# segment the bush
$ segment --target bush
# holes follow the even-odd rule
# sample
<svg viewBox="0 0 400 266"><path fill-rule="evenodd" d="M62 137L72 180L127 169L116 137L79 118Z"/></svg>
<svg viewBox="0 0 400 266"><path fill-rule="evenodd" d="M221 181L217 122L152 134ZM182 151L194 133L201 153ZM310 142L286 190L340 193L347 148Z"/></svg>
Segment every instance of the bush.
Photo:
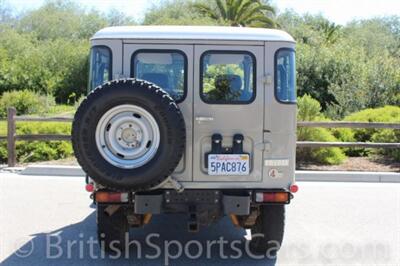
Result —
<svg viewBox="0 0 400 266"><path fill-rule="evenodd" d="M0 32L0 94L6 91L19 90L27 89L45 94L51 94L56 98L57 102L67 103L71 94L75 93L76 97L86 93L89 69L88 71L89 40L85 39L80 40L72 38L70 39L40 40L36 40L32 34L18 32L16 29L11 28Z"/></svg>
<svg viewBox="0 0 400 266"><path fill-rule="evenodd" d="M0 141L0 163L5 163L7 160L7 146L6 142L2 141L1 143Z"/></svg>
<svg viewBox="0 0 400 266"><path fill-rule="evenodd" d="M286 11L278 16L278 23L297 40L296 51L296 61L298 77L297 84L299 97L307 93L319 101L326 116L332 119L341 119L347 115L368 108L374 108L386 105L400 105L399 91L400 85L400 68L395 66L400 65L399 30L400 21L399 16L375 18L364 20L356 20L344 26L336 25L320 15L299 15L290 11Z"/></svg>
<svg viewBox="0 0 400 266"><path fill-rule="evenodd" d="M400 130L382 129L338 129L335 134L340 139L344 141L349 141L372 142L400 142ZM372 108L357 112L345 117L344 121L367 122L377 122L400 123L400 107L396 106L386 106L384 107L372 109ZM396 160L400 160L400 151L397 149L379 149L378 152L382 154L388 155ZM350 155L366 155L377 150L363 149L350 149L345 152Z"/></svg>
<svg viewBox="0 0 400 266"><path fill-rule="evenodd" d="M341 164L346 157L340 148L320 148L316 149L310 148L298 148L296 154L298 161L322 163L323 164ZM298 121L322 121L327 119L321 114L321 107L318 101L307 95L298 98ZM297 135L298 141L306 140L330 142L337 141L336 137L327 129L323 128L308 128L302 127L298 129Z"/></svg>
<svg viewBox="0 0 400 266"><path fill-rule="evenodd" d="M18 141L16 145L17 153L17 160L22 163L26 162L30 162L51 160L62 159L73 155L73 151L71 143L66 141L38 141L30 142ZM17 134L70 134L71 128L70 123L48 122L19 122L17 125ZM7 160L6 143L2 142L0 146L0 162L5 163Z"/></svg>
<svg viewBox="0 0 400 266"><path fill-rule="evenodd" d="M321 107L319 102L315 99L310 96L310 95L307 94L301 97L298 97L297 106L298 104L298 110L297 117L299 121L318 121L323 120L323 116L321 113Z"/></svg>
<svg viewBox="0 0 400 266"><path fill-rule="evenodd" d="M39 114L47 111L47 110L55 105L55 101L53 97L49 96L41 95L32 91L26 90L21 91L16 91L6 92L1 96L0 101L0 117L6 117L7 109L9 107L15 107L17 111L17 115L35 114Z"/></svg>

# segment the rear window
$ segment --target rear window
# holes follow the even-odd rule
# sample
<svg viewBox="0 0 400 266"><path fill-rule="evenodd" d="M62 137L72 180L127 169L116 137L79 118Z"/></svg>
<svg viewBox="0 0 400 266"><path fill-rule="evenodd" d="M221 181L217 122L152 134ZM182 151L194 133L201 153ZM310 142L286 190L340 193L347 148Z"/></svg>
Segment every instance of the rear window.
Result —
<svg viewBox="0 0 400 266"><path fill-rule="evenodd" d="M90 62L89 85L89 90L92 90L98 86L110 80L111 80L111 75L112 71L111 67L112 61L112 56L111 51L108 47L104 46L95 46L91 48Z"/></svg>
<svg viewBox="0 0 400 266"><path fill-rule="evenodd" d="M293 49L284 48L277 51L275 57L275 94L276 98L279 102L286 103L296 103L296 82L295 59L295 53Z"/></svg>
<svg viewBox="0 0 400 266"><path fill-rule="evenodd" d="M226 51L207 51L201 55L200 91L201 97L204 102L214 104L244 104L252 102L255 97L255 80L256 72L255 65L256 61L254 56L248 52Z"/></svg>
<svg viewBox="0 0 400 266"><path fill-rule="evenodd" d="M180 102L185 98L186 92L186 81L187 61L186 56L182 51L168 50L138 50L132 57L132 77L149 81L157 85L169 93L175 101Z"/></svg>

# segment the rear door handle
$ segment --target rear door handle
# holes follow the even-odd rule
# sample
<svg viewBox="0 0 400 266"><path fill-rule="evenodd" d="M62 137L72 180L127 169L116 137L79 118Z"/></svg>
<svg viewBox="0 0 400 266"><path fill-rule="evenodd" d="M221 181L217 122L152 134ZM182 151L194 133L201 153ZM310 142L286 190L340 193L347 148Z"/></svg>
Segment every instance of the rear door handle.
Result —
<svg viewBox="0 0 400 266"><path fill-rule="evenodd" d="M214 120L214 118L212 117L208 117L198 116L200 117L196 117L195 120L199 123L206 122L210 122Z"/></svg>

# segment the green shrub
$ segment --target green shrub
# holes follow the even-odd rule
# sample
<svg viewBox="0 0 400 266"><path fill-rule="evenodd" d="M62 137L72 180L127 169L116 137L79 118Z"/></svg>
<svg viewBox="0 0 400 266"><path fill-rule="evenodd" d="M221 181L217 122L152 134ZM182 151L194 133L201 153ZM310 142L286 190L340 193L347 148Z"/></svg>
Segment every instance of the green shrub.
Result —
<svg viewBox="0 0 400 266"><path fill-rule="evenodd" d="M316 149L312 148L298 148L296 154L298 160L300 161L313 162L325 164L341 164L346 157L340 148L320 148ZM298 115L297 117L298 121L320 121L327 120L321 113L321 107L317 100L308 95L298 98ZM336 138L328 129L322 128L311 128L299 127L297 133L297 140L302 141L306 140L313 141L333 142L338 140Z"/></svg>
<svg viewBox="0 0 400 266"><path fill-rule="evenodd" d="M6 92L1 96L0 101L0 117L6 117L7 107L15 107L17 111L17 115L36 114L44 113L50 108L55 105L55 99L51 96L47 96L36 93L32 91L26 90L21 91L14 91Z"/></svg>
<svg viewBox="0 0 400 266"><path fill-rule="evenodd" d="M400 142L400 130L382 129L341 129L336 131L335 135L340 139L344 141L349 141L372 142ZM352 114L344 118L345 121L364 122L377 122L400 123L400 107L396 106L387 106L379 108L371 109L367 109ZM382 154L388 155L400 161L400 153L399 149L379 149L378 152ZM376 150L368 149L350 149L345 152L350 155L367 155L372 152L376 152Z"/></svg>
<svg viewBox="0 0 400 266"><path fill-rule="evenodd" d="M18 161L22 163L27 162L43 161L60 159L72 156L73 155L73 151L71 143L66 141L45 141L47 142L39 141L28 142L22 141L18 141L16 145ZM17 125L17 134L70 134L71 127L71 123L47 122L19 122ZM6 144L4 141L0 146L0 162L4 163L7 159Z"/></svg>
<svg viewBox="0 0 400 266"><path fill-rule="evenodd" d="M332 133L339 141L344 142L355 142L356 140L353 130L349 128L332 128L331 131ZM342 148L342 149L345 153L348 156L355 157L364 156L368 156L368 154L369 150L360 148Z"/></svg>
<svg viewBox="0 0 400 266"><path fill-rule="evenodd" d="M0 142L0 163L5 163L7 160L7 147L6 147L7 145L5 141L1 141L3 142Z"/></svg>
<svg viewBox="0 0 400 266"><path fill-rule="evenodd" d="M323 120L323 116L321 113L321 107L319 102L315 99L310 96L310 95L307 94L303 96L298 98L297 104L298 108L298 112L297 117L299 121L318 121Z"/></svg>
<svg viewBox="0 0 400 266"><path fill-rule="evenodd" d="M314 162L324 164L334 165L342 163L346 158L344 152L339 148L299 148L296 155L300 162L301 161ZM327 142L333 142L337 141L337 140L328 129L322 128L310 128L306 129L299 129L298 140L307 140Z"/></svg>

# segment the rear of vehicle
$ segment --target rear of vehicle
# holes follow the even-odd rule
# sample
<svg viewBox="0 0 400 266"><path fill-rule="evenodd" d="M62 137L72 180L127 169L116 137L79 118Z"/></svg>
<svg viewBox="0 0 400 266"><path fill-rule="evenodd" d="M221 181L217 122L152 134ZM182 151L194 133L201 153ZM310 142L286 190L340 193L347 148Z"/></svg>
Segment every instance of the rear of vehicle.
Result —
<svg viewBox="0 0 400 266"><path fill-rule="evenodd" d="M284 224L284 205L289 203L297 187L294 180L296 128L295 62L294 41L289 35L281 31L260 29L208 27L119 27L104 29L93 37L92 42L89 86L92 91L79 109L75 118L73 134L75 151L79 161L88 175L88 189L93 191L94 199L98 206L98 222L99 234L109 242L116 239L122 241L129 227L136 227L147 224L153 214L182 212L188 214L188 231L198 231L201 225L207 225L228 214L235 225L251 229L264 236L255 238L251 244L255 251L264 252L272 246L268 241L275 240L274 245L281 246Z"/></svg>

